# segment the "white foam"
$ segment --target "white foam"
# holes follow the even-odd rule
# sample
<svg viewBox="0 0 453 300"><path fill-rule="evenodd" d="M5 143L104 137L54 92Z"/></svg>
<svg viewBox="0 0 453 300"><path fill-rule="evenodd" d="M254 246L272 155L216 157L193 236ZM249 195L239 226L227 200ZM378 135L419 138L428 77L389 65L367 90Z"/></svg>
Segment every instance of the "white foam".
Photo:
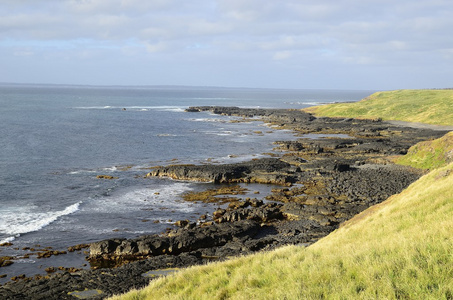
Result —
<svg viewBox="0 0 453 300"><path fill-rule="evenodd" d="M185 109L181 107L163 107L159 108L155 108L160 110L162 111L166 111L179 112L185 112Z"/></svg>
<svg viewBox="0 0 453 300"><path fill-rule="evenodd" d="M111 109L115 107L109 106L88 106L86 107L73 107L76 109L81 109L88 110L92 109L96 110L107 109Z"/></svg>
<svg viewBox="0 0 453 300"><path fill-rule="evenodd" d="M109 167L105 167L97 169L84 169L72 171L68 172L67 174L71 175L86 174L90 174L102 172L114 172L118 171L118 166L113 166Z"/></svg>
<svg viewBox="0 0 453 300"><path fill-rule="evenodd" d="M31 259L18 259L13 262L18 263L23 263L32 264L36 263L36 261Z"/></svg>
<svg viewBox="0 0 453 300"><path fill-rule="evenodd" d="M96 110L102 110L106 109L117 110L121 110L125 109L127 111L147 111L152 110L167 111L180 112L184 112L185 108L184 107L176 106L88 106L84 107L75 107L75 109Z"/></svg>
<svg viewBox="0 0 453 300"><path fill-rule="evenodd" d="M184 112L186 110L182 107L178 106L124 106L126 107L121 107L122 108L120 109L125 108L126 110L141 111L147 111L151 110L166 111L180 112ZM117 107L117 108L121 108L119 107Z"/></svg>
<svg viewBox="0 0 453 300"><path fill-rule="evenodd" d="M9 242L20 236L22 234L37 231L54 222L60 217L71 214L79 210L80 202L67 206L64 210L51 212L35 212L36 207L19 207L1 211L2 218L0 220L0 233L10 236L0 242L0 243Z"/></svg>
<svg viewBox="0 0 453 300"><path fill-rule="evenodd" d="M228 121L226 120L225 120L217 118L190 118L192 119L187 119L188 121L197 122L204 122L221 123L225 123Z"/></svg>
<svg viewBox="0 0 453 300"><path fill-rule="evenodd" d="M233 134L231 131L220 131L222 132L212 133L212 132L208 134L214 134L220 136L229 136Z"/></svg>
<svg viewBox="0 0 453 300"><path fill-rule="evenodd" d="M248 155L230 155L223 157L214 158L210 158L209 161L211 163L234 163L247 161L258 158L265 157L265 155L261 154L250 154Z"/></svg>
<svg viewBox="0 0 453 300"><path fill-rule="evenodd" d="M78 171L74 171L68 172L69 175L73 175L88 174L92 174L97 172L94 170L76 170Z"/></svg>
<svg viewBox="0 0 453 300"><path fill-rule="evenodd" d="M212 131L202 131L202 133L209 135L226 136L237 135L238 133L239 132L235 132L227 130L218 130L214 131L210 130ZM242 136L242 135L243 134L239 135Z"/></svg>
<svg viewBox="0 0 453 300"><path fill-rule="evenodd" d="M19 237L17 236L11 236L13 237L9 237L2 240L0 240L0 244L9 243L15 240L16 237Z"/></svg>
<svg viewBox="0 0 453 300"><path fill-rule="evenodd" d="M193 208L189 207L184 201L178 201L179 195L192 189L190 183L180 182L174 182L171 184L153 188L142 188L129 191L95 199L88 205L83 208L84 211L93 211L105 213L127 211L136 211L144 209L151 208L154 210L163 209L163 208L180 212L192 212Z"/></svg>
<svg viewBox="0 0 453 300"><path fill-rule="evenodd" d="M107 167L102 169L102 171L114 172L118 170L117 166L113 166L111 167Z"/></svg>

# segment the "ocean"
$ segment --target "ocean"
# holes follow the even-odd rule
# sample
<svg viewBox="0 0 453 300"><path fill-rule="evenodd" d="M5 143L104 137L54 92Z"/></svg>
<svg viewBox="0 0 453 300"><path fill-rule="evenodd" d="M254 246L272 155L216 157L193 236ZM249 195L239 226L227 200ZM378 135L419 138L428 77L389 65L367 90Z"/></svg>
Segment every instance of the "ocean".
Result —
<svg viewBox="0 0 453 300"><path fill-rule="evenodd" d="M143 177L154 166L181 163L225 163L242 161L265 156L272 151L274 141L296 139L292 132L273 129L259 120L247 122L229 122L240 118L214 115L207 113L191 113L183 111L190 106L212 105L260 108L287 108L298 109L322 103L357 101L369 95L374 91L318 90L294 90L161 86L139 87L117 87L30 85L0 84L0 244L11 242L14 246L0 246L0 256L24 257L26 247L39 248L50 247L62 251L69 246L116 237L135 237L146 234L162 232L177 220L188 219L195 222L202 214L211 213L217 206L213 204L187 203L181 200L181 194L189 191L205 189L213 184L178 181L168 179ZM81 266L84 257L68 254L52 260L37 259L32 256L15 260L13 265L0 268L0 275L7 274L0 282L5 282L11 275L43 273L48 265ZM255 191L265 194L272 186L248 185L251 194L246 196L256 197ZM114 176L118 179L98 179L97 175Z"/></svg>

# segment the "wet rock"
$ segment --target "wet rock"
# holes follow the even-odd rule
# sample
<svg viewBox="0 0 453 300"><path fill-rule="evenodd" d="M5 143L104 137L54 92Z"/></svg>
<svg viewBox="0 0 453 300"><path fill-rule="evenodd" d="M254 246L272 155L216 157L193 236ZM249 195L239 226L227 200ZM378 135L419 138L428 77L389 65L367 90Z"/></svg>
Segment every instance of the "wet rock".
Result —
<svg viewBox="0 0 453 300"><path fill-rule="evenodd" d="M48 258L52 256L62 255L63 254L67 254L67 252L65 251L50 250L48 251L39 252L38 251L37 256L38 259L43 258Z"/></svg>
<svg viewBox="0 0 453 300"><path fill-rule="evenodd" d="M116 249L125 239L108 239L110 240L106 240L90 244L90 255L101 255L105 253L111 253L115 251Z"/></svg>
<svg viewBox="0 0 453 300"><path fill-rule="evenodd" d="M114 179L118 179L120 177L117 177L109 175L97 175L96 178L99 179L108 179L110 180Z"/></svg>
<svg viewBox="0 0 453 300"><path fill-rule="evenodd" d="M53 267L49 267L45 269L45 272L49 273L53 273L57 271L58 270Z"/></svg>
<svg viewBox="0 0 453 300"><path fill-rule="evenodd" d="M316 118L310 114L304 112L299 110L275 109L254 109L234 107L208 106L199 106L197 107L190 107L185 111L190 112L196 112L209 111L215 114L232 116L232 115L244 117L264 117L272 119L276 121L283 122L287 122L291 123L312 121Z"/></svg>
<svg viewBox="0 0 453 300"><path fill-rule="evenodd" d="M333 166L333 170L335 171L342 172L349 171L351 168L349 164L341 163L335 163Z"/></svg>
<svg viewBox="0 0 453 300"><path fill-rule="evenodd" d="M0 257L0 267L3 267L8 266L12 264L13 264L13 257L7 256L2 256L4 257Z"/></svg>
<svg viewBox="0 0 453 300"><path fill-rule="evenodd" d="M120 255L131 256L137 253L138 253L138 246L136 241L127 240L123 240L116 248L114 252L115 255Z"/></svg>
<svg viewBox="0 0 453 300"><path fill-rule="evenodd" d="M182 228L183 227L187 227L185 226L189 225L190 221L188 220L178 220L180 221L176 221L174 225Z"/></svg>
<svg viewBox="0 0 453 300"><path fill-rule="evenodd" d="M68 247L68 251L70 252L81 251L83 249L88 248L91 246L88 244L81 244L77 245Z"/></svg>
<svg viewBox="0 0 453 300"><path fill-rule="evenodd" d="M215 247L224 244L233 239L241 237L252 237L257 231L260 225L255 222L251 221L243 221L239 222L219 224L215 224L208 226L192 228L188 229L184 228L171 232L166 236L151 235L131 240L121 240L120 244L118 240L107 240L91 244L90 250L90 261L94 263L98 260L107 260L118 261L118 259L125 259L142 258L146 256L154 256L164 254L168 254L177 255L183 252L188 252L203 248Z"/></svg>

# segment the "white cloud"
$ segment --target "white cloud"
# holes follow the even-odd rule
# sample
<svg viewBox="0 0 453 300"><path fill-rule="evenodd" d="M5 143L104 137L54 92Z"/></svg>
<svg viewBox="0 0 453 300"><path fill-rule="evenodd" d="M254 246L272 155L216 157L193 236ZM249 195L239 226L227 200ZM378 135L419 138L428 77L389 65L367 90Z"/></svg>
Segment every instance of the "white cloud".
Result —
<svg viewBox="0 0 453 300"><path fill-rule="evenodd" d="M34 52L29 50L18 50L13 53L14 56L30 56L34 55Z"/></svg>
<svg viewBox="0 0 453 300"><path fill-rule="evenodd" d="M280 52L276 52L273 56L273 59L276 60L284 60L289 59L292 55L293 54L289 51L278 51Z"/></svg>
<svg viewBox="0 0 453 300"><path fill-rule="evenodd" d="M364 1L354 0L281 0L196 0L192 1L174 0L61 0L14 1L4 0L0 9L0 49L6 63L6 56L30 53L29 58L53 57L56 65L59 59L89 60L94 64L93 56L112 60L112 65L124 58L136 60L136 65L146 67L146 63L157 65L160 58L167 57L166 63L175 66L205 64L230 69L234 67L256 69L257 76L263 73L262 68L268 67L270 72L282 72L302 66L306 68L331 68L335 65L348 71L347 66L374 66L406 69L415 64L425 66L444 59L451 64L453 37L450 32L453 27L453 8L450 0L421 0L417 1L371 0ZM446 68L446 63L440 64L437 68ZM279 69L273 69L277 64Z"/></svg>

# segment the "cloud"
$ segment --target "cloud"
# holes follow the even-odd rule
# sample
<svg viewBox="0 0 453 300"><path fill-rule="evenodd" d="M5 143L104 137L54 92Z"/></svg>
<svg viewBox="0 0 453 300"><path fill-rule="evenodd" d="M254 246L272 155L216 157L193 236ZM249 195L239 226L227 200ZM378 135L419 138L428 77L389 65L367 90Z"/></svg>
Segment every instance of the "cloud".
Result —
<svg viewBox="0 0 453 300"><path fill-rule="evenodd" d="M280 51L276 52L273 56L273 59L276 60L284 60L289 59L292 55L293 54L289 51Z"/></svg>
<svg viewBox="0 0 453 300"><path fill-rule="evenodd" d="M111 59L112 63L135 58L136 65L156 67L160 61L177 66L209 65L228 69L244 67L259 73L267 66L270 72L283 72L300 67L301 72L309 68L349 69L370 67L407 69L416 64L422 66L435 62L443 62L439 68L452 63L453 38L450 33L453 23L453 11L450 0L422 0L418 1L370 0L366 1L352 0L320 0L316 1L300 0L195 0L191 1L173 0L61 0L14 1L5 0L0 8L0 49L5 61L8 56L30 53L29 57L53 57L56 65L62 59L73 57L74 61L95 63L93 57Z"/></svg>

